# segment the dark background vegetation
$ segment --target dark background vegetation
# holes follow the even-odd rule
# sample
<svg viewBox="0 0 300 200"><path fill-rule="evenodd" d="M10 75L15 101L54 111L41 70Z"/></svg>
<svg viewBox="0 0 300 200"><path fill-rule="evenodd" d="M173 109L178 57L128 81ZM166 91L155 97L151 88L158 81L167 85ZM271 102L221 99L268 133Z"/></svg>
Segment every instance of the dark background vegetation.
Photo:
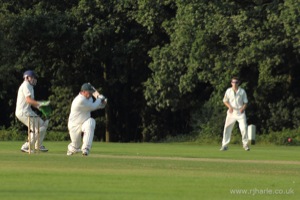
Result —
<svg viewBox="0 0 300 200"><path fill-rule="evenodd" d="M104 110L100 110L93 113L97 121L96 138L104 141L121 142L158 141L169 137L181 135L208 136L218 136L222 134L225 116L225 107L222 100L225 91L230 85L231 76L239 76L242 81L242 87L247 91L249 102L247 111L248 123L256 125L258 134L267 134L273 131L299 128L300 122L300 5L299 0L167 0L48 0L0 0L0 127L18 132L25 128L15 118L14 114L18 87L22 82L22 75L25 70L32 69L38 74L38 83L35 89L35 95L38 100L50 99L53 111L51 117L50 130L67 132L67 120L72 100L78 93L81 85L86 82L90 82L108 98L109 106Z"/></svg>

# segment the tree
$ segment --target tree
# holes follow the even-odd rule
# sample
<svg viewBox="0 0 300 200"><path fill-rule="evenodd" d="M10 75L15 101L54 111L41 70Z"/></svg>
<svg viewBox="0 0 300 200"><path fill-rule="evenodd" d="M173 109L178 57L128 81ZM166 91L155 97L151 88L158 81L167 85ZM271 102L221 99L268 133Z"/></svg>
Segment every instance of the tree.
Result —
<svg viewBox="0 0 300 200"><path fill-rule="evenodd" d="M54 110L51 119L52 129L67 131L67 120L71 102L84 82L90 82L108 97L109 104L107 110L93 113L97 123L96 138L100 140L115 141L155 141L170 135L211 132L218 135L222 130L224 108L222 98L232 76L237 75L241 77L249 99L248 122L258 125L258 130L262 132L298 127L300 122L299 109L299 49L299 1L295 0L247 0L243 1L229 0L225 1L159 0L149 1L141 0L107 1L101 0L53 1L8 1L2 0L0 5L0 96L1 108L5 114L1 115L1 125L9 126L14 120L14 112L16 92L21 82L22 73L27 69L34 69L39 76L39 82L36 88L37 99L50 98Z"/></svg>
<svg viewBox="0 0 300 200"><path fill-rule="evenodd" d="M150 54L153 60L150 64L152 75L146 83L146 90L145 95L149 105L154 106L159 110L166 109L175 110L182 109L181 104L187 100L183 97L188 94L193 95L193 100L198 99L199 109L193 109L196 104L189 104L186 109L191 111L192 115L199 116L200 127L206 124L221 124L221 112L224 107L222 103L222 96L232 76L239 75L243 81L242 85L248 92L250 102L249 109L249 123L258 124L258 131L267 132L273 129L279 129L299 126L299 116L295 115L299 99L294 87L299 73L295 66L299 60L298 37L297 30L299 30L299 1L289 1L209 1L176 1L177 12L175 18L164 26L170 37L170 43L163 46L152 49ZM279 119L281 117L274 117L274 113L269 109L286 110L285 113L291 113L283 119L296 119L288 123ZM197 96L198 90L202 91L203 96ZM222 130L221 125L219 129L215 134L220 134Z"/></svg>

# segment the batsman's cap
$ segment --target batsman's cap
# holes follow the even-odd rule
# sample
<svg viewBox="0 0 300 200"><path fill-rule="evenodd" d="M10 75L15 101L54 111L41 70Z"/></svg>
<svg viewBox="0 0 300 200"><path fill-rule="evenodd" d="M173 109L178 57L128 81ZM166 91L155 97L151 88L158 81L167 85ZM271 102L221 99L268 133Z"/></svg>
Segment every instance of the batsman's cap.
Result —
<svg viewBox="0 0 300 200"><path fill-rule="evenodd" d="M24 78L28 76L31 77L36 78L37 77L34 71L30 70L28 70L24 72L23 77Z"/></svg>
<svg viewBox="0 0 300 200"><path fill-rule="evenodd" d="M92 93L95 92L95 91L92 86L92 85L88 83L84 83L81 87L81 91L88 91Z"/></svg>

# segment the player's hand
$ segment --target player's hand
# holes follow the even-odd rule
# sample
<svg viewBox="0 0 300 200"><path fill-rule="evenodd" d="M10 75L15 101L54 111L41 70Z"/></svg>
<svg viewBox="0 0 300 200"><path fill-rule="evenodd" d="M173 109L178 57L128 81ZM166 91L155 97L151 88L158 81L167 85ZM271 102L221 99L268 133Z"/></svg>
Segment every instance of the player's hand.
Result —
<svg viewBox="0 0 300 200"><path fill-rule="evenodd" d="M106 105L107 103L107 98L102 98L104 99L101 99L102 104Z"/></svg>
<svg viewBox="0 0 300 200"><path fill-rule="evenodd" d="M101 101L102 103L106 103L106 99L107 100L103 95L99 95L98 97Z"/></svg>
<svg viewBox="0 0 300 200"><path fill-rule="evenodd" d="M229 113L233 113L233 108L231 107L227 110L229 110Z"/></svg>
<svg viewBox="0 0 300 200"><path fill-rule="evenodd" d="M100 95L101 94L97 91L96 91L91 95L95 96L93 97L97 99Z"/></svg>
<svg viewBox="0 0 300 200"><path fill-rule="evenodd" d="M48 106L50 103L50 101L38 101L38 108L37 106L38 109L43 106Z"/></svg>

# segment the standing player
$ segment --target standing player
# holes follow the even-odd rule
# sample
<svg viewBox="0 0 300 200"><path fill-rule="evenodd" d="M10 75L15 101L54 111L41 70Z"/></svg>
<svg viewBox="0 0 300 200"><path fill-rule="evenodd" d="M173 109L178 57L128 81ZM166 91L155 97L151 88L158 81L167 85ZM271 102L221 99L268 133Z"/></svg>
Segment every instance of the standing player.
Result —
<svg viewBox="0 0 300 200"><path fill-rule="evenodd" d="M230 141L232 130L234 126L236 121L238 121L239 125L239 127L242 137L243 148L247 151L251 150L250 149L247 144L248 142L247 127L246 116L245 112L247 105L248 101L246 91L240 87L239 86L239 79L238 77L234 77L231 79L231 83L232 87L227 89L223 99L224 104L228 108L227 115L224 128L222 144L221 151L224 151L228 149L228 145Z"/></svg>
<svg viewBox="0 0 300 200"><path fill-rule="evenodd" d="M68 122L68 126L71 142L68 146L67 155L72 155L78 152L82 151L82 156L87 156L90 152L94 135L94 132L96 124L95 120L91 116L91 112L101 108L103 109L106 105L106 101L103 95L100 95L99 92L94 89L92 85L88 83L84 83L81 88L80 92L75 98L72 103ZM81 136L83 132L82 145L81 144ZM94 102L92 95L95 99Z"/></svg>
<svg viewBox="0 0 300 200"><path fill-rule="evenodd" d="M37 130L35 130L36 135L33 135L32 131L31 133L31 139L33 141L27 141L22 145L21 150L23 152L29 152L29 142L33 145L35 145L35 149L39 149L40 151L47 152L48 150L42 144L43 141L46 134L46 131L48 126L49 120L44 121L32 110L32 106L38 108L44 103L39 102L34 99L34 86L35 86L37 82L36 75L33 70L28 70L24 72L23 76L24 80L20 87L19 88L17 98L16 109L15 114L19 121L20 121L28 127L28 117L30 116L34 116L38 118L31 118L31 120L36 120L34 124L37 124L37 120L39 120L40 128L39 127L40 135L40 145L38 148L38 141L34 144L33 144L34 138L35 138L37 134ZM33 123L31 123L31 132L33 129Z"/></svg>

